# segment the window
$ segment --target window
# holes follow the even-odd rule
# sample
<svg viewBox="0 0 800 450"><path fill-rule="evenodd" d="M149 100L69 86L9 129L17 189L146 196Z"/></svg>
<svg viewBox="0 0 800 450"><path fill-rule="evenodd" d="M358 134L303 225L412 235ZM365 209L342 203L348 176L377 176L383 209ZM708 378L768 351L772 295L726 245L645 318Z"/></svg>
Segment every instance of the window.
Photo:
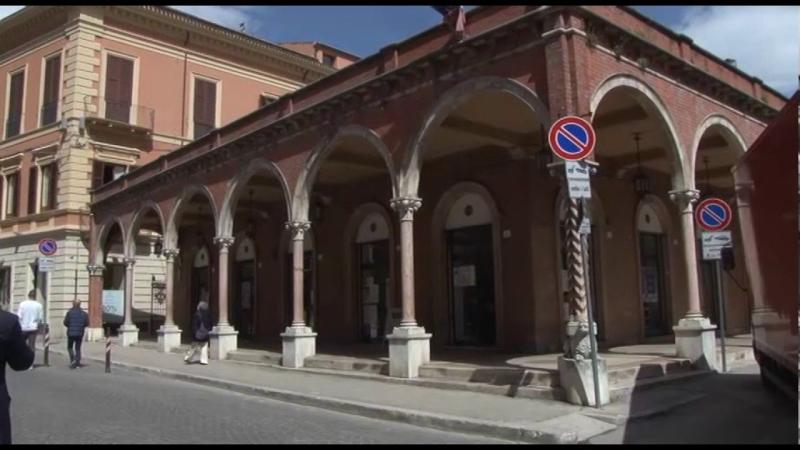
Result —
<svg viewBox="0 0 800 450"><path fill-rule="evenodd" d="M17 217L18 205L18 186L19 174L15 172L14 174L6 175L5 188L5 218Z"/></svg>
<svg viewBox="0 0 800 450"><path fill-rule="evenodd" d="M259 98L259 107L263 107L275 101L276 97L266 94L261 94Z"/></svg>
<svg viewBox="0 0 800 450"><path fill-rule="evenodd" d="M58 117L57 118L59 99L59 95L61 63L61 57L60 54L46 60L45 64L45 68L43 92L43 102L41 112L41 126L48 125L57 121Z"/></svg>
<svg viewBox="0 0 800 450"><path fill-rule="evenodd" d="M23 102L24 86L25 71L21 70L10 77L9 94L6 128L6 139L18 135L21 131Z"/></svg>
<svg viewBox="0 0 800 450"><path fill-rule="evenodd" d="M94 161L93 169L92 188L96 188L112 181L127 173L128 166L123 165L113 164L100 161Z"/></svg>
<svg viewBox="0 0 800 450"><path fill-rule="evenodd" d="M333 55L327 53L323 53L323 64L332 67L334 67L336 57Z"/></svg>
<svg viewBox="0 0 800 450"><path fill-rule="evenodd" d="M130 115L132 99L133 73L134 62L132 60L111 55L107 55L106 79L105 94L105 117L108 119L126 123L130 123Z"/></svg>
<svg viewBox="0 0 800 450"><path fill-rule="evenodd" d="M194 94L194 109L193 113L194 129L194 139L198 139L216 128L216 94L217 86L215 82L208 81L200 79L195 79Z"/></svg>
<svg viewBox="0 0 800 450"><path fill-rule="evenodd" d="M0 270L0 308L7 311L11 310L10 300L11 300L11 267L2 267Z"/></svg>
<svg viewBox="0 0 800 450"><path fill-rule="evenodd" d="M41 211L45 211L55 209L57 205L56 201L57 189L57 181L58 173L56 163L51 163L41 167L41 182L39 194L40 208Z"/></svg>

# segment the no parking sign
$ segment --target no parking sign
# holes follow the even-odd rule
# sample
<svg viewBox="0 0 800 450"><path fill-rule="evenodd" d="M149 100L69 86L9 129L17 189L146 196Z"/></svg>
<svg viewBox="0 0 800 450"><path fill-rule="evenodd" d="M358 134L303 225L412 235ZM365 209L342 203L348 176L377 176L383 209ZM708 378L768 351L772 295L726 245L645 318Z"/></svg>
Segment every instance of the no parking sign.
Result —
<svg viewBox="0 0 800 450"><path fill-rule="evenodd" d="M696 209L695 214L696 221L703 230L711 232L723 230L729 226L732 220L732 211L729 205L722 199L712 197L704 200L699 203Z"/></svg>
<svg viewBox="0 0 800 450"><path fill-rule="evenodd" d="M550 147L555 154L566 161L579 161L589 156L594 149L596 138L595 133L590 123L580 117L572 116L567 116L556 121L551 127L548 135Z"/></svg>

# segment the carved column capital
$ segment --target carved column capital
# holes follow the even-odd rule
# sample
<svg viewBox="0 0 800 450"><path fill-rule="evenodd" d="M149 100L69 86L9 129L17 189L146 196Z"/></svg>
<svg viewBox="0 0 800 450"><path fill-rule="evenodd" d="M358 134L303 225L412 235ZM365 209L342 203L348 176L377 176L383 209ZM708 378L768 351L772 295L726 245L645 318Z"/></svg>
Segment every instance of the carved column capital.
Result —
<svg viewBox="0 0 800 450"><path fill-rule="evenodd" d="M179 249L163 249L162 253L168 261L172 260L177 257L179 253Z"/></svg>
<svg viewBox="0 0 800 450"><path fill-rule="evenodd" d="M737 207L749 207L751 202L752 195L753 189L753 183L749 182L744 183L740 182L735 185L736 201Z"/></svg>
<svg viewBox="0 0 800 450"><path fill-rule="evenodd" d="M391 207L397 212L401 221L413 221L413 214L422 206L422 200L419 198L402 197L404 198L399 198L391 199L390 202Z"/></svg>
<svg viewBox="0 0 800 450"><path fill-rule="evenodd" d="M104 266L102 265L98 265L90 264L86 266L87 270L88 271L90 276L102 276L103 270L104 270Z"/></svg>
<svg viewBox="0 0 800 450"><path fill-rule="evenodd" d="M700 197L700 191L695 189L688 189L684 190L677 190L669 191L668 193L671 200L678 204L681 210L684 210L692 206Z"/></svg>
<svg viewBox="0 0 800 450"><path fill-rule="evenodd" d="M134 258L126 257L123 259L123 263L128 267L131 268L135 265L136 261L136 259Z"/></svg>
<svg viewBox="0 0 800 450"><path fill-rule="evenodd" d="M304 240L304 233L310 229L311 223L309 222L295 221L291 221L285 223L285 228L290 231L293 240Z"/></svg>
<svg viewBox="0 0 800 450"><path fill-rule="evenodd" d="M221 250L225 251L231 247L235 243L235 238L231 236L218 236L213 238L213 243L219 246Z"/></svg>

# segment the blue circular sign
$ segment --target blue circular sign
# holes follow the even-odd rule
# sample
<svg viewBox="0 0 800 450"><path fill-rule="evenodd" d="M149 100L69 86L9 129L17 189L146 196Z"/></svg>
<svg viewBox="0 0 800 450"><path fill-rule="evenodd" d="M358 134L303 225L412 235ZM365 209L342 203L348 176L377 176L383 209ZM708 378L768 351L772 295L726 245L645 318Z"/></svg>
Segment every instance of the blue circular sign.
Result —
<svg viewBox="0 0 800 450"><path fill-rule="evenodd" d="M705 231L722 231L730 225L732 218L732 212L730 207L724 200L717 198L709 198L702 201L698 206L696 212L696 221Z"/></svg>
<svg viewBox="0 0 800 450"><path fill-rule="evenodd" d="M58 246L56 241L52 239L42 239L38 245L39 251L45 256L51 256L55 254L58 250Z"/></svg>
<svg viewBox="0 0 800 450"><path fill-rule="evenodd" d="M552 150L556 155L567 161L578 161L587 157L594 149L596 137L592 125L580 117L572 116L568 116L558 120L552 125L548 134L549 143Z"/></svg>

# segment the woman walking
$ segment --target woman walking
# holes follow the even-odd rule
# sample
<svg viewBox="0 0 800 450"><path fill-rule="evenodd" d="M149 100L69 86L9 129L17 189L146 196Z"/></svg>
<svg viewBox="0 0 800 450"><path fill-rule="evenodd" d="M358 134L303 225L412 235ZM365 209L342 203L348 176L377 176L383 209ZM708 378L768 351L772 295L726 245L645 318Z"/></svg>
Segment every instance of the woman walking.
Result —
<svg viewBox="0 0 800 450"><path fill-rule="evenodd" d="M199 349L200 357L199 362L204 365L208 365L208 349L210 337L209 333L212 327L208 301L200 301L193 319L193 342L191 347L184 359L187 363L196 362L195 357Z"/></svg>

